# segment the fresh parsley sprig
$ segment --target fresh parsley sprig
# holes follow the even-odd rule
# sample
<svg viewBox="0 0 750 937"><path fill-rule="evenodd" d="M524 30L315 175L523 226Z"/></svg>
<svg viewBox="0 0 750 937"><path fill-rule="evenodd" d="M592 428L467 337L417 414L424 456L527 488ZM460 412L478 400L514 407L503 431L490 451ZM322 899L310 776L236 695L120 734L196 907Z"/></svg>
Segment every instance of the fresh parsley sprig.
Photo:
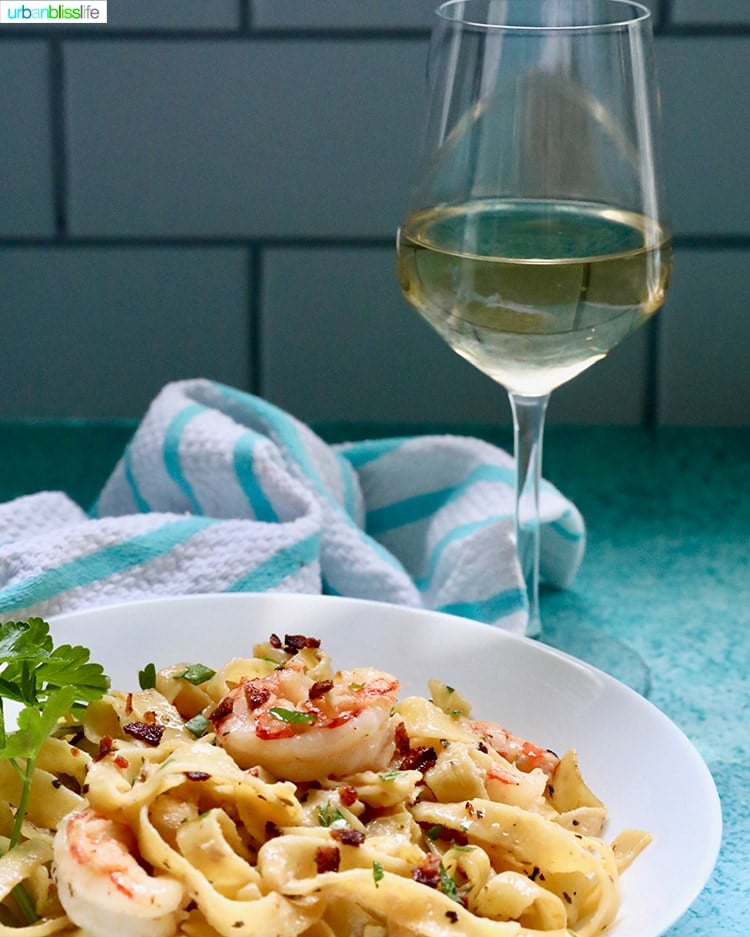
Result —
<svg viewBox="0 0 750 937"><path fill-rule="evenodd" d="M0 623L0 758L8 759L22 781L22 790L10 840L9 849L19 842L37 759L45 742L62 717L103 696L109 687L109 681L100 665L89 662L90 650L80 646L62 645L55 647L46 620L36 617L25 621ZM21 704L14 731L7 732L3 705L6 700Z"/></svg>

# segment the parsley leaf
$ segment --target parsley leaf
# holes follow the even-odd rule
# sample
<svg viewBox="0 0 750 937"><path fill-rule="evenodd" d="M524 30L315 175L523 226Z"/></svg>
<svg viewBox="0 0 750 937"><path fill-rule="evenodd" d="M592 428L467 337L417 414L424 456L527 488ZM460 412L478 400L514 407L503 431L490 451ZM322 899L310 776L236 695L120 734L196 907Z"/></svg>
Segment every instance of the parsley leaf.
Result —
<svg viewBox="0 0 750 937"><path fill-rule="evenodd" d="M65 715L102 696L109 689L109 681L100 665L89 662L90 653L85 647L65 645L54 647L47 622L35 616L27 621L0 623L0 758L8 759L23 783L7 848L12 849L20 841L37 760L45 742ZM23 704L16 719L16 729L9 733L5 729L4 700ZM21 886L17 886L13 892L30 923L37 918L30 898Z"/></svg>
<svg viewBox="0 0 750 937"><path fill-rule="evenodd" d="M209 730L211 725L209 721L203 714L200 713L185 722L185 727L195 738L199 738L206 734Z"/></svg>
<svg viewBox="0 0 750 937"><path fill-rule="evenodd" d="M319 825L336 829L342 828L348 826L346 819L337 807L328 802L324 805L319 806L317 812Z"/></svg>
<svg viewBox="0 0 750 937"><path fill-rule="evenodd" d="M199 685L211 679L216 674L214 670L202 664L198 663L189 666L181 673L176 675L177 678L183 679L195 686Z"/></svg>
<svg viewBox="0 0 750 937"><path fill-rule="evenodd" d="M440 889L445 896L459 903L462 903L460 895L456 884L454 880L449 874L441 862L439 867L440 885Z"/></svg>
<svg viewBox="0 0 750 937"><path fill-rule="evenodd" d="M143 669L138 672L138 677L139 685L141 690L156 689L156 669L154 663L148 663Z"/></svg>
<svg viewBox="0 0 750 937"><path fill-rule="evenodd" d="M380 779L385 782L391 782L402 776L404 772L399 770L387 770L379 773Z"/></svg>
<svg viewBox="0 0 750 937"><path fill-rule="evenodd" d="M373 874L373 878L376 888L379 887L379 883L383 878L385 873L382 864L376 861L373 861L372 866Z"/></svg>
<svg viewBox="0 0 750 937"><path fill-rule="evenodd" d="M287 709L281 707L271 707L267 712L275 719L291 724L314 724L317 716L313 713Z"/></svg>

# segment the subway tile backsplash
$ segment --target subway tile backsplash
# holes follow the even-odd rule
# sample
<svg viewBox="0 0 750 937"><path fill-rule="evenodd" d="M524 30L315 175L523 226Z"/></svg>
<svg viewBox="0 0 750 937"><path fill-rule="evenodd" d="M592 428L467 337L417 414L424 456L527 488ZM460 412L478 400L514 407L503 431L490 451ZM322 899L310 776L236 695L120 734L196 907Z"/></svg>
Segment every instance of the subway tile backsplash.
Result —
<svg viewBox="0 0 750 937"><path fill-rule="evenodd" d="M448 349L399 295L393 248L419 146L431 0L108 0L108 24L93 28L0 26L0 270L0 326L5 353L0 378L0 417L139 417L163 382L202 374L250 390L311 421L510 422L505 393ZM746 89L750 84L750 18L748 0L649 0L657 28L657 58L663 97L665 178L676 240L675 279L665 311L598 365L552 395L550 422L746 425L749 416L747 297L750 293L750 125Z"/></svg>
<svg viewBox="0 0 750 937"><path fill-rule="evenodd" d="M53 188L51 98L49 83L49 60L47 44L42 41L14 41L10 39L0 43L0 166L3 172L0 187L0 237L51 236L55 229L55 216ZM0 304L4 302L0 292Z"/></svg>
<svg viewBox="0 0 750 937"><path fill-rule="evenodd" d="M77 236L182 237L387 237L393 234L406 197L420 112L425 41L208 40L199 42L141 41L79 41L65 47L68 100L69 231Z"/></svg>
<svg viewBox="0 0 750 937"><path fill-rule="evenodd" d="M750 4L745 0L672 0L672 7L671 22L678 25L716 26L729 25L750 25Z"/></svg>

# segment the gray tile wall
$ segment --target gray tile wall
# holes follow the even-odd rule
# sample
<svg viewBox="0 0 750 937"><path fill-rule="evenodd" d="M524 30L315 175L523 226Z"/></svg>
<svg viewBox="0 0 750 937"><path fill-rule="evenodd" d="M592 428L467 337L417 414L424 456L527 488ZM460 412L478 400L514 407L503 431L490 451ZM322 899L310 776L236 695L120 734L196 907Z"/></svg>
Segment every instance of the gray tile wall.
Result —
<svg viewBox="0 0 750 937"><path fill-rule="evenodd" d="M0 417L139 416L163 382L202 374L263 395L306 420L509 421L504 392L448 350L400 296L394 270L393 240L415 163L431 0L111 0L108 25L84 28L7 26L0 31L0 332L4 352L0 374ZM666 175L677 245L677 267L668 304L656 320L598 365L552 395L550 422L608 423L747 424L750 411L750 328L745 311L750 295L750 103L750 6L746 0L650 0L658 25L657 48L664 110Z"/></svg>

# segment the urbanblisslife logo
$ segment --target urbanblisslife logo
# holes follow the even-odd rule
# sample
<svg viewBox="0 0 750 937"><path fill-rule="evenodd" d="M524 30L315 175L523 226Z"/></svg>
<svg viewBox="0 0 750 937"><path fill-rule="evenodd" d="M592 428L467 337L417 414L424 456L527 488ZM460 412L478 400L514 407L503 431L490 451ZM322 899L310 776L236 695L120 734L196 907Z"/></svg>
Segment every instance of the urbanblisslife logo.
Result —
<svg viewBox="0 0 750 937"><path fill-rule="evenodd" d="M0 0L0 24L49 25L59 24L76 25L107 23L107 0L87 0L87 2L71 3L49 2L49 0Z"/></svg>

